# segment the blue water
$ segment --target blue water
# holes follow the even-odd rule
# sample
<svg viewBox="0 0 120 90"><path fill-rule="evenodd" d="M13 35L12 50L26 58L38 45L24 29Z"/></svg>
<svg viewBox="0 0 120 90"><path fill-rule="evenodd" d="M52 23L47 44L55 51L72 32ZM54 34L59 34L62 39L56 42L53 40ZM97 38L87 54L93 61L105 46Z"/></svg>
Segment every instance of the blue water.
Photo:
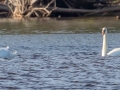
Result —
<svg viewBox="0 0 120 90"><path fill-rule="evenodd" d="M119 26L120 21L115 19L115 17L93 17L95 18L89 17L91 18L67 18L69 19L63 18L58 19L42 18L44 19L38 18L22 19L4 18L0 19L0 47L4 47L9 46L11 52L18 51L18 55L11 59L6 59L0 58L0 90L120 90L120 57L101 57L102 39L101 30L104 26L108 28L108 52L114 48L120 47L120 24Z"/></svg>
<svg viewBox="0 0 120 90"><path fill-rule="evenodd" d="M92 34L40 34L18 35L0 35L1 42L0 43L0 47L4 47L8 45L9 45L11 51L18 51L18 55L12 59L9 60L0 58L0 89L3 90L119 90L120 88L120 57L104 57L106 58L101 57L102 37L101 33L94 33ZM108 34L108 50L115 48L120 46L120 34L114 33L115 34L112 33Z"/></svg>

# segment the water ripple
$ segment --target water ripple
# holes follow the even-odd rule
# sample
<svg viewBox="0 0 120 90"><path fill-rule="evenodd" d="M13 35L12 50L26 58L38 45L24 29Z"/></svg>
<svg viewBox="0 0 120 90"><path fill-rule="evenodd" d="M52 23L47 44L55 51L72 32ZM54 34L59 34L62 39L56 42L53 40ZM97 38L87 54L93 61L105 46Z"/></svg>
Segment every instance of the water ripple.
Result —
<svg viewBox="0 0 120 90"><path fill-rule="evenodd" d="M11 37L11 39L7 43L12 47L18 51L19 55L14 58L10 60L8 60L0 59L0 89L20 90L24 90L28 89L32 90L36 89L47 90L83 90L81 89L88 90L119 90L120 88L119 84L120 82L120 57L102 57L100 56L101 44L96 42L98 42L99 34L95 35L94 36L94 40L92 39L93 35L94 34L85 34L86 38L82 42L81 39L83 39L83 35L78 34L68 35L70 34L64 35L52 35L53 37L50 35L45 34L47 35L36 35L28 36L21 35L16 37L17 36L0 36L1 37L6 41L7 39ZM113 44L110 48L113 48L116 44L117 46L116 41L114 46ZM18 40L19 42L18 46L15 44ZM1 43L2 46L5 46L6 43L5 43ZM72 40L71 44L68 39ZM36 38L41 38L42 40L37 39L37 41ZM24 38L22 42L21 38ZM92 44L91 41L95 43ZM115 34L118 35L119 37L119 34ZM80 39L80 41L77 40ZM52 38L54 37L55 39ZM65 38L60 38L63 37ZM96 43L95 45L93 44ZM13 43L14 40L14 44Z"/></svg>

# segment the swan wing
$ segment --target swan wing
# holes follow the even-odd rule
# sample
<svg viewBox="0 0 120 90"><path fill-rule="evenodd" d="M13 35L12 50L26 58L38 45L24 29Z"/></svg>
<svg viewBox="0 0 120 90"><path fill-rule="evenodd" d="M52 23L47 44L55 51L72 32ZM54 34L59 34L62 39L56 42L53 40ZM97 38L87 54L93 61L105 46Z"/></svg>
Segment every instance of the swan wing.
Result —
<svg viewBox="0 0 120 90"><path fill-rule="evenodd" d="M120 48L116 48L114 49L108 53L106 54L109 56L120 56Z"/></svg>
<svg viewBox="0 0 120 90"><path fill-rule="evenodd" d="M9 46L8 46L4 48L0 48L0 50L7 50L5 51L9 50Z"/></svg>
<svg viewBox="0 0 120 90"><path fill-rule="evenodd" d="M1 49L0 52L0 58L7 58L10 52L10 51L3 49Z"/></svg>
<svg viewBox="0 0 120 90"><path fill-rule="evenodd" d="M9 47L10 46L8 46L4 48L0 48L0 58L4 58L9 59L13 58L16 54L17 56L17 51L16 51L12 53L10 52Z"/></svg>

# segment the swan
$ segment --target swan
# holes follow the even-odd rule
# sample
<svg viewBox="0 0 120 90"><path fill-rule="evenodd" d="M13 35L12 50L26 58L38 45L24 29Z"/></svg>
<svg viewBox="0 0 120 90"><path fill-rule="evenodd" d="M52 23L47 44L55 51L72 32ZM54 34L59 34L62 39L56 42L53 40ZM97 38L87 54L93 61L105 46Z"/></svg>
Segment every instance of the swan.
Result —
<svg viewBox="0 0 120 90"><path fill-rule="evenodd" d="M102 30L103 40L102 53L102 57L109 56L120 56L120 48L116 48L107 53L107 47L108 49L107 44L107 28L105 27L104 26Z"/></svg>
<svg viewBox="0 0 120 90"><path fill-rule="evenodd" d="M10 52L9 47L10 46L8 46L4 48L0 48L0 58L9 59L13 58L17 53L17 51L16 51L12 53Z"/></svg>

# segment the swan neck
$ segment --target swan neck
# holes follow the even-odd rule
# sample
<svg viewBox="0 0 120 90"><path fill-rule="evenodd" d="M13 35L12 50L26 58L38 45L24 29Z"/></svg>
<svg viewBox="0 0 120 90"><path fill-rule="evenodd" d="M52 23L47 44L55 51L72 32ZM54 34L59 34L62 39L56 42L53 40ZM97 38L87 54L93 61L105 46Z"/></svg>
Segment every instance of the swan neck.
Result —
<svg viewBox="0 0 120 90"><path fill-rule="evenodd" d="M104 56L102 57L107 56L107 35L105 33L103 36L103 43L102 52L102 56Z"/></svg>

